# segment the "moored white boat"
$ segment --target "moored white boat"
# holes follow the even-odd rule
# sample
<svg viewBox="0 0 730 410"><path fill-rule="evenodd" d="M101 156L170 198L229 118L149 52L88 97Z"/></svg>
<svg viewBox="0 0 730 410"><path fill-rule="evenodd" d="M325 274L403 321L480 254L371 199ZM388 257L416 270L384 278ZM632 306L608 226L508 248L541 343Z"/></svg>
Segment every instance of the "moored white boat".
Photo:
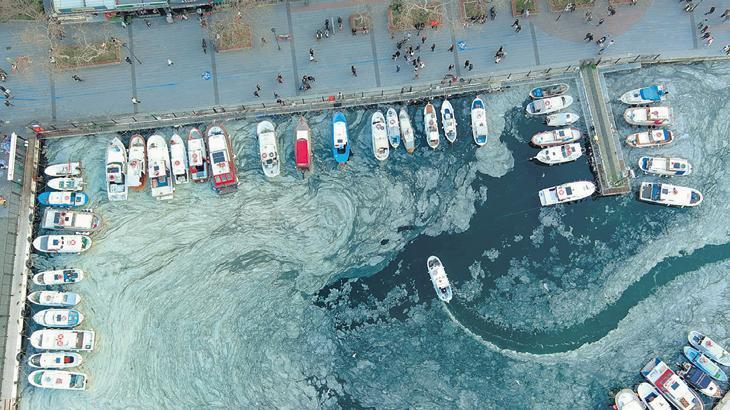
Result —
<svg viewBox="0 0 730 410"><path fill-rule="evenodd" d="M539 115L552 113L568 107L573 104L573 98L570 96L559 96L535 100L529 103L526 108L526 112L531 115Z"/></svg>
<svg viewBox="0 0 730 410"><path fill-rule="evenodd" d="M548 126L564 126L571 125L579 120L580 116L571 112L564 113L558 113L547 115L545 121Z"/></svg>
<svg viewBox="0 0 730 410"><path fill-rule="evenodd" d="M350 147L348 133L348 128L346 118L342 112L335 112L332 121L333 149L333 155L336 161L340 166L344 166L348 162L350 155Z"/></svg>
<svg viewBox="0 0 730 410"><path fill-rule="evenodd" d="M531 139L531 143L536 146L543 147L548 147L570 143L578 141L582 137L581 132L577 129L571 127L561 128L562 129L550 130L536 133Z"/></svg>
<svg viewBox="0 0 730 410"><path fill-rule="evenodd" d="M169 149L170 151L171 168L174 181L174 185L178 185L188 183L190 178L189 175L187 152L184 142L181 136L176 133L171 136Z"/></svg>
<svg viewBox="0 0 730 410"><path fill-rule="evenodd" d="M311 171L312 167L312 151L311 130L304 116L300 116L295 132L295 164L298 170L303 171Z"/></svg>
<svg viewBox="0 0 730 410"><path fill-rule="evenodd" d="M686 159L680 158L662 157L658 156L654 157L650 156L642 156L638 161L638 167L646 173L664 176L678 176L689 175L692 170L692 166Z"/></svg>
<svg viewBox="0 0 730 410"><path fill-rule="evenodd" d="M706 356L693 347L686 346L682 349L684 354L691 363L711 377L721 382L728 382L728 375L715 363Z"/></svg>
<svg viewBox="0 0 730 410"><path fill-rule="evenodd" d="M127 156L126 149L119 138L115 137L110 142L107 147L106 158L106 176L107 196L110 201L120 201L127 200L128 194L128 190L126 178Z"/></svg>
<svg viewBox="0 0 730 410"><path fill-rule="evenodd" d="M33 317L34 322L42 326L54 328L72 328L83 322L84 318L83 314L75 309L45 309L34 314Z"/></svg>
<svg viewBox="0 0 730 410"><path fill-rule="evenodd" d="M382 161L386 160L389 155L389 145L384 114L379 111L377 111L371 115L371 133L373 154L377 160Z"/></svg>
<svg viewBox="0 0 730 410"><path fill-rule="evenodd" d="M400 145L401 139L401 133L400 129L398 113L395 109L391 107L387 111L386 115L387 123L386 127L389 143L392 148L395 149Z"/></svg>
<svg viewBox="0 0 730 410"><path fill-rule="evenodd" d="M172 199L174 194L174 188L168 148L164 137L159 134L154 134L148 138L147 142L148 176L150 183L152 197L162 200Z"/></svg>
<svg viewBox="0 0 730 410"><path fill-rule="evenodd" d="M664 126L672 124L672 119L670 107L666 106L653 106L651 107L639 107L627 108L624 112L624 118L628 123L633 125L654 126Z"/></svg>
<svg viewBox="0 0 730 410"><path fill-rule="evenodd" d="M530 97L533 99L537 99L555 97L565 94L568 91L569 87L566 83L559 83L542 87L538 87L534 88L530 91Z"/></svg>
<svg viewBox="0 0 730 410"><path fill-rule="evenodd" d="M617 410L639 410L646 409L645 405L635 393L630 389L624 388L619 391L615 396L614 400L615 406Z"/></svg>
<svg viewBox="0 0 730 410"><path fill-rule="evenodd" d="M27 298L30 303L37 305L51 307L72 307L79 303L81 299L80 295L74 292L46 291L37 291L29 294Z"/></svg>
<svg viewBox="0 0 730 410"><path fill-rule="evenodd" d="M101 219L98 214L88 210L78 211L65 209L49 208L45 208L41 223L41 227L45 229L72 232L92 232L98 229L101 225Z"/></svg>
<svg viewBox="0 0 730 410"><path fill-rule="evenodd" d="M69 268L71 269L52 270L40 272L33 275L33 282L37 285L41 286L71 284L80 282L84 277L84 273L81 269L75 268Z"/></svg>
<svg viewBox="0 0 730 410"><path fill-rule="evenodd" d="M430 256L427 261L428 272L434 288L439 299L448 303L452 298L453 294L451 286L442 263L438 257L434 256Z"/></svg>
<svg viewBox="0 0 730 410"><path fill-rule="evenodd" d="M574 161L581 157L583 153L582 146L578 143L571 143L568 144L550 147L540 150L534 158L545 164L552 165Z"/></svg>
<svg viewBox="0 0 730 410"><path fill-rule="evenodd" d="M711 359L724 366L730 366L730 352L729 352L706 335L696 331L690 331L688 334L688 340L691 345Z"/></svg>
<svg viewBox="0 0 730 410"><path fill-rule="evenodd" d="M483 146L487 143L488 133L488 129L485 105L482 99L476 96L471 105L471 122L474 142L479 146Z"/></svg>
<svg viewBox="0 0 730 410"><path fill-rule="evenodd" d="M722 391L717 383L707 374L700 369L690 364L685 362L677 373L685 382L703 395L710 397L717 398L722 397Z"/></svg>
<svg viewBox="0 0 730 410"><path fill-rule="evenodd" d="M75 207L79 207L87 205L89 200L88 195L82 192L60 191L56 192L44 192L38 195L38 201L41 205L48 206L55 206L67 208Z"/></svg>
<svg viewBox="0 0 730 410"><path fill-rule="evenodd" d="M192 128L189 133L187 142L188 144L187 150L189 171L192 181L196 183L200 183L207 182L208 178L208 163L207 152L204 139L202 133L196 128Z"/></svg>
<svg viewBox="0 0 730 410"><path fill-rule="evenodd" d="M424 108L423 115L424 113L424 125L426 140L428 144L432 149L436 149L438 146L440 141L440 137L438 127L436 111L432 103L428 103Z"/></svg>
<svg viewBox="0 0 730 410"><path fill-rule="evenodd" d="M644 404L651 410L671 410L672 408L665 398L657 391L655 387L648 383L643 382L638 385L636 390L638 395Z"/></svg>
<svg viewBox="0 0 730 410"><path fill-rule="evenodd" d="M44 173L48 176L53 177L59 177L80 176L82 172L82 167L81 162L69 162L67 163L57 164L53 164L48 166L44 169Z"/></svg>
<svg viewBox="0 0 730 410"><path fill-rule="evenodd" d="M79 253L88 250L92 244L92 239L84 235L43 235L33 239L33 246L37 251L49 253Z"/></svg>
<svg viewBox="0 0 730 410"><path fill-rule="evenodd" d="M88 330L56 329L43 329L35 331L31 334L30 339L31 344L35 349L48 350L89 351L94 350L95 332Z"/></svg>
<svg viewBox="0 0 730 410"><path fill-rule="evenodd" d="M235 156L229 134L223 125L211 124L206 130L208 150L212 180L213 190L220 195L236 192L238 189L239 183L235 161Z"/></svg>
<svg viewBox="0 0 730 410"><path fill-rule="evenodd" d="M407 111L405 107L400 109L399 115L401 134L404 146L409 154L413 153L415 149L415 137L410 118Z"/></svg>
<svg viewBox="0 0 730 410"><path fill-rule="evenodd" d="M29 357L27 362L30 367L50 369L64 369L77 367L81 365L83 361L82 355L80 353L72 352L44 352L42 353L36 353Z"/></svg>
<svg viewBox="0 0 730 410"><path fill-rule="evenodd" d="M144 189L147 178L146 155L146 148L145 139L139 134L134 134L130 140L129 147L127 173L127 185L130 190L137 191Z"/></svg>
<svg viewBox="0 0 730 410"><path fill-rule="evenodd" d="M269 121L260 121L257 126L257 133L258 139L260 160L264 174L270 178L277 177L280 173L280 164L274 124Z"/></svg>
<svg viewBox="0 0 730 410"><path fill-rule="evenodd" d="M697 206L702 202L703 198L702 194L696 189L663 183L642 182L639 195L639 199L646 202L661 204L671 206L678 206L682 207L689 206Z"/></svg>
<svg viewBox="0 0 730 410"><path fill-rule="evenodd" d="M658 358L655 358L650 361L642 368L641 373L669 402L681 410L704 410L704 404L698 395L691 389L687 385L668 365Z"/></svg>
<svg viewBox="0 0 730 410"><path fill-rule="evenodd" d="M634 105L655 103L666 99L668 95L668 91L663 85L652 85L652 86L634 89L626 92L619 99L626 104Z"/></svg>
<svg viewBox="0 0 730 410"><path fill-rule="evenodd" d="M539 198L542 206L547 206L576 201L589 197L595 193L596 187L594 183L589 181L577 181L563 184L544 189L539 191Z"/></svg>
<svg viewBox="0 0 730 410"><path fill-rule="evenodd" d="M59 370L47 370L43 369L34 371L28 376L28 380L31 385L41 388L60 390L86 390L87 375L82 373Z"/></svg>
<svg viewBox="0 0 730 410"><path fill-rule="evenodd" d="M626 137L626 143L630 146L640 148L659 146L666 145L672 142L674 138L673 134L670 130L662 129L655 129L653 130L631 134Z"/></svg>
<svg viewBox="0 0 730 410"><path fill-rule="evenodd" d="M57 177L49 180L46 185L50 188L55 190L62 191L82 191L84 182L82 177Z"/></svg>
<svg viewBox="0 0 730 410"><path fill-rule="evenodd" d="M445 98L440 108L441 116L441 122L445 137L449 143L454 143L457 137L457 124L454 110L451 103Z"/></svg>

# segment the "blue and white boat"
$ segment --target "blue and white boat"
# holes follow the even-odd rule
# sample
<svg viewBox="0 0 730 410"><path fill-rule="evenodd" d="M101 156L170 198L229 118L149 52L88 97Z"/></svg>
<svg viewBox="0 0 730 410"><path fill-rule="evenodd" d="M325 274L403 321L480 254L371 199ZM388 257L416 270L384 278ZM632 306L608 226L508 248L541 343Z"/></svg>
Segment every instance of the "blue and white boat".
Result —
<svg viewBox="0 0 730 410"><path fill-rule="evenodd" d="M83 322L84 318L82 313L75 309L45 309L34 314L33 317L34 322L42 326L53 328L73 328Z"/></svg>
<svg viewBox="0 0 730 410"><path fill-rule="evenodd" d="M688 160L678 157L674 158L670 157L654 156L641 156L638 162L639 168L646 173L664 176L679 176L688 175L692 172L692 167Z"/></svg>
<svg viewBox="0 0 730 410"><path fill-rule="evenodd" d="M647 87L641 88L628 91L621 96L620 100L626 104L632 105L656 103L665 100L667 97L668 91L663 85L655 85Z"/></svg>
<svg viewBox="0 0 730 410"><path fill-rule="evenodd" d="M473 139L478 146L482 146L486 144L488 135L488 129L484 102L478 97L476 97L471 104L471 116Z"/></svg>
<svg viewBox="0 0 730 410"><path fill-rule="evenodd" d="M688 334L688 340L691 345L711 359L724 366L730 366L730 353L725 349L707 336L697 331L690 331Z"/></svg>
<svg viewBox="0 0 730 410"><path fill-rule="evenodd" d="M55 206L67 208L75 207L79 207L87 205L89 200L88 195L82 192L61 191L59 192L44 192L38 195L38 202L44 206Z"/></svg>
<svg viewBox="0 0 730 410"><path fill-rule="evenodd" d="M728 377L724 371L709 358L697 350L686 345L683 350L684 355L689 359L691 363L711 377L719 381L724 382L728 381Z"/></svg>
<svg viewBox="0 0 730 410"><path fill-rule="evenodd" d="M35 274L32 279L35 284L40 286L61 285L71 284L80 282L84 278L84 274L83 270L76 268L70 268L68 269L52 270L40 272Z"/></svg>
<svg viewBox="0 0 730 410"><path fill-rule="evenodd" d="M386 126L389 143L392 148L395 149L400 145L401 135L400 127L399 122L399 117L397 111L392 107L387 110L386 117Z"/></svg>
<svg viewBox="0 0 730 410"><path fill-rule="evenodd" d="M682 363L682 368L677 374L692 387L701 393L709 397L719 398L722 397L722 392L718 384L709 376L701 370L689 363Z"/></svg>
<svg viewBox="0 0 730 410"><path fill-rule="evenodd" d="M29 294L27 297L28 301L35 305L51 307L70 307L74 306L80 302L81 298L79 294L72 292L48 291L37 291Z"/></svg>
<svg viewBox="0 0 730 410"><path fill-rule="evenodd" d="M333 156L339 165L345 165L349 159L350 153L350 148L347 123L344 114L340 112L335 112L333 116Z"/></svg>

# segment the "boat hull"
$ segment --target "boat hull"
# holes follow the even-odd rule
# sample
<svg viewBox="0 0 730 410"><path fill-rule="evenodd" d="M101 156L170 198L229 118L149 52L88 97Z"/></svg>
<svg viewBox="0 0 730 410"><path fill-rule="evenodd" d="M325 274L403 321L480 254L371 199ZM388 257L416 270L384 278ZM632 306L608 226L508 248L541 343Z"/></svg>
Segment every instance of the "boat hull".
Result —
<svg viewBox="0 0 730 410"><path fill-rule="evenodd" d="M569 113L558 113L547 115L545 120L547 125L555 127L572 125L581 118L576 114L568 112Z"/></svg>
<svg viewBox="0 0 730 410"><path fill-rule="evenodd" d="M457 137L457 124L452 104L448 100L444 100L442 104L440 109L441 115L441 122L444 133L446 140L450 143L454 143Z"/></svg>
<svg viewBox="0 0 730 410"><path fill-rule="evenodd" d="M714 379L723 382L728 382L728 375L716 364L713 362L706 356L697 350L686 345L682 351L687 359L698 368Z"/></svg>
<svg viewBox="0 0 730 410"><path fill-rule="evenodd" d="M188 163L191 180L195 183L202 183L207 182L209 178L208 161L207 153L204 139L202 133L196 128L192 128L189 133L188 138Z"/></svg>
<svg viewBox="0 0 730 410"><path fill-rule="evenodd" d="M269 121L262 121L257 126L257 134L259 146L259 153L262 169L265 176L269 178L274 178L280 174L280 165L275 130L274 125Z"/></svg>
<svg viewBox="0 0 730 410"><path fill-rule="evenodd" d="M81 354L74 352L45 352L43 353L36 353L29 357L27 362L29 366L34 368L55 369L66 369L80 366L83 362L83 358Z"/></svg>
<svg viewBox="0 0 730 410"><path fill-rule="evenodd" d="M446 303L450 302L453 296L453 292L444 268L439 258L435 256L430 256L427 260L427 267L429 275L438 298Z"/></svg>
<svg viewBox="0 0 730 410"><path fill-rule="evenodd" d="M41 388L57 390L86 390L87 377L86 374L82 373L59 370L35 370L28 376L28 380L31 385Z"/></svg>
<svg viewBox="0 0 730 410"><path fill-rule="evenodd" d="M49 180L46 184L48 187L58 191L81 191L83 188L83 178L77 177L59 177Z"/></svg>
<svg viewBox="0 0 730 410"><path fill-rule="evenodd" d="M46 291L37 291L29 294L27 298L29 302L35 305L49 307L54 307L63 308L72 307L76 305L80 302L81 298L79 294L72 292Z"/></svg>
<svg viewBox="0 0 730 410"><path fill-rule="evenodd" d="M559 84L554 84L543 87L536 87L530 91L530 97L533 99L539 99L555 97L560 96L564 94L569 90L569 86L564 83L557 83Z"/></svg>
<svg viewBox="0 0 730 410"><path fill-rule="evenodd" d="M66 269L62 270L56 270L40 272L34 275L32 280L36 285L43 286L71 284L80 282L84 277L84 272L80 269Z"/></svg>
<svg viewBox="0 0 730 410"><path fill-rule="evenodd" d="M386 113L387 125L387 129L388 139L390 146L394 149L399 148L401 141L401 136L398 113L394 108L389 108Z"/></svg>
<svg viewBox="0 0 730 410"><path fill-rule="evenodd" d="M473 139L476 145L481 147L487 143L488 135L488 129L486 111L484 101L477 97L473 101L471 105L471 122L473 135Z"/></svg>
<svg viewBox="0 0 730 410"><path fill-rule="evenodd" d="M110 201L124 201L128 199L127 172L127 154L126 149L119 138L115 137L110 142L107 148L106 159L106 176L107 196Z"/></svg>
<svg viewBox="0 0 730 410"><path fill-rule="evenodd" d="M238 190L239 182L232 143L229 134L223 125L211 124L206 130L209 160L210 160L212 189L218 194L223 195L236 192Z"/></svg>
<svg viewBox="0 0 730 410"><path fill-rule="evenodd" d="M435 149L439 146L440 141L440 137L438 129L438 124L436 112L433 104L429 103L424 107L424 128L426 140L427 143L430 148Z"/></svg>
<svg viewBox="0 0 730 410"><path fill-rule="evenodd" d="M415 150L415 137L410 118L407 111L405 107L400 109L399 116L402 139L405 148L408 154L412 154Z"/></svg>
<svg viewBox="0 0 730 410"><path fill-rule="evenodd" d="M574 161L581 157L583 153L582 148L579 143L571 143L563 145L545 148L540 151L534 158L547 165L556 165Z"/></svg>
<svg viewBox="0 0 730 410"><path fill-rule="evenodd" d="M724 366L730 366L730 352L729 352L720 346L711 339L699 332L695 331L690 331L688 334L688 340L691 345L711 359Z"/></svg>
<svg viewBox="0 0 730 410"><path fill-rule="evenodd" d="M333 146L332 150L334 159L340 166L344 166L348 162L350 155L350 148L348 130L346 118L342 112L334 112L332 123Z"/></svg>
<svg viewBox="0 0 730 410"><path fill-rule="evenodd" d="M69 162L64 164L55 164L47 166L44 170L45 174L50 177L76 177L81 175L82 171L82 167L81 162Z"/></svg>
<svg viewBox="0 0 730 410"><path fill-rule="evenodd" d="M75 309L47 309L38 312L33 315L34 322L42 326L56 328L72 328L82 323L84 319L84 317L82 313Z"/></svg>
<svg viewBox="0 0 730 410"><path fill-rule="evenodd" d="M526 110L527 114L532 115L538 115L549 114L569 107L573 102L573 98L570 96L559 96L555 97L534 100L527 105Z"/></svg>
<svg viewBox="0 0 730 410"><path fill-rule="evenodd" d="M145 188L147 179L146 158L146 143L144 138L138 134L134 134L130 140L129 147L127 173L127 179L128 189L134 191L140 191Z"/></svg>
<svg viewBox="0 0 730 410"><path fill-rule="evenodd" d="M169 150L164 137L158 133L149 137L147 141L148 169L148 177L152 196L159 200L169 200L173 199L174 193L174 179L171 172Z"/></svg>
<svg viewBox="0 0 730 410"><path fill-rule="evenodd" d="M385 119L384 115L380 111L376 111L371 117L371 134L373 154L378 161L385 161L389 155L389 145Z"/></svg>
<svg viewBox="0 0 730 410"><path fill-rule="evenodd" d="M589 181L576 181L543 189L539 191L538 195L542 206L550 206L560 204L573 202L590 197L595 193L596 189L595 184Z"/></svg>
<svg viewBox="0 0 730 410"><path fill-rule="evenodd" d="M179 185L189 183L190 180L187 151L185 145L181 136L177 134L173 134L171 138L169 147L170 153L171 167L175 185Z"/></svg>

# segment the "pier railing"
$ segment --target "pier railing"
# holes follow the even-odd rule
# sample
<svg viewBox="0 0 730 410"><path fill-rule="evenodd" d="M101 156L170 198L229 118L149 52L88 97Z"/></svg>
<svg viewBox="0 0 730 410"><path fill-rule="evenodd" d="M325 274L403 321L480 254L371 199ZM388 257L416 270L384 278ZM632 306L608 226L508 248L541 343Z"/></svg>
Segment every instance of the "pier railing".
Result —
<svg viewBox="0 0 730 410"><path fill-rule="evenodd" d="M240 119L254 116L297 113L356 106L363 106L412 100L425 99L446 95L455 95L479 92L492 92L501 91L505 86L531 80L548 79L568 75L574 75L581 66L580 65L545 66L526 71L501 73L480 76L467 79L459 78L445 79L439 82L418 83L404 87L314 96L285 98L280 104L274 101L248 104L220 105L206 108L162 113L131 114L92 118L84 120L34 124L30 127L42 137L47 138L82 135L106 132L119 132L173 126L178 126L220 120ZM668 59L662 59L660 54L653 55L629 55L611 58L604 58L582 62L602 67L614 66L620 64L674 62Z"/></svg>

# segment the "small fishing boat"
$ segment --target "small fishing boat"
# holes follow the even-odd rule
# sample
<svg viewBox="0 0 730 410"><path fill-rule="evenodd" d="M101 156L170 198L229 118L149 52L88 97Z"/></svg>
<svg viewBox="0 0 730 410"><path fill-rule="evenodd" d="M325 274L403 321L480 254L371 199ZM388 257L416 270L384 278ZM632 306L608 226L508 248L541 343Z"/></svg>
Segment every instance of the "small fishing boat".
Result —
<svg viewBox="0 0 730 410"><path fill-rule="evenodd" d="M148 138L147 143L148 169L148 175L150 183L152 197L161 200L172 199L174 194L174 188L168 148L164 137L159 134L154 134Z"/></svg>
<svg viewBox="0 0 730 410"><path fill-rule="evenodd" d="M563 145L550 147L540 150L534 158L543 163L549 165L561 164L574 161L581 157L583 153L582 146L578 143L572 143Z"/></svg>
<svg viewBox="0 0 730 410"><path fill-rule="evenodd" d="M439 258L435 256L430 256L427 261L428 272L435 290L439 299L447 303L451 300L453 295L451 286L450 284L444 268Z"/></svg>
<svg viewBox="0 0 730 410"><path fill-rule="evenodd" d="M437 117L435 109L432 103L428 103L424 108L423 114L424 116L424 122L425 134L428 145L433 149L437 148L440 142L440 137L438 129Z"/></svg>
<svg viewBox="0 0 730 410"><path fill-rule="evenodd" d="M383 161L387 159L389 155L389 145L384 114L379 111L377 111L371 115L371 129L372 147L375 158L380 161Z"/></svg>
<svg viewBox="0 0 730 410"><path fill-rule="evenodd" d="M188 161L189 171L192 181L196 183L200 183L207 182L208 178L208 161L204 138L201 132L196 128L192 128L189 133L188 138L188 147L187 151L188 155Z"/></svg>
<svg viewBox="0 0 730 410"><path fill-rule="evenodd" d="M717 382L713 381L712 378L700 369L686 362L682 364L682 369L676 373L686 382L702 394L709 397L718 398L722 397L722 392Z"/></svg>
<svg viewBox="0 0 730 410"><path fill-rule="evenodd" d="M81 269L75 268L70 269L52 270L40 272L35 274L32 279L34 283L40 286L55 285L60 285L77 283L84 279L84 273Z"/></svg>
<svg viewBox="0 0 730 410"><path fill-rule="evenodd" d="M28 380L31 385L41 388L60 390L86 390L87 375L82 373L59 370L47 370L43 369L34 371L28 376Z"/></svg>
<svg viewBox="0 0 730 410"><path fill-rule="evenodd" d="M577 181L563 184L544 189L539 191L539 198L542 206L548 206L576 201L589 197L595 193L596 188L595 184L589 181Z"/></svg>
<svg viewBox="0 0 730 410"><path fill-rule="evenodd" d="M526 110L527 114L534 115L539 115L552 113L569 107L573 102L573 98L570 96L558 96L549 98L539 99L531 102L527 105Z"/></svg>
<svg viewBox="0 0 730 410"><path fill-rule="evenodd" d="M262 169L266 177L272 178L278 176L280 173L280 164L274 125L269 121L260 121L257 126L257 132Z"/></svg>
<svg viewBox="0 0 730 410"><path fill-rule="evenodd" d="M349 159L350 153L350 148L346 118L342 112L334 112L332 123L333 147L333 155L336 161L339 165L344 166Z"/></svg>
<svg viewBox="0 0 730 410"><path fill-rule="evenodd" d="M311 171L312 165L312 153L311 130L307 123L306 119L302 116L299 119L295 132L295 163L298 170L305 171Z"/></svg>
<svg viewBox="0 0 730 410"><path fill-rule="evenodd" d="M170 156L172 173L175 185L178 185L188 183L190 179L187 158L187 153L184 142L181 136L176 133L172 135L170 142Z"/></svg>
<svg viewBox="0 0 730 410"><path fill-rule="evenodd" d="M483 100L476 96L471 105L471 122L474 142L479 146L482 146L486 144L488 136L488 130L485 106Z"/></svg>
<svg viewBox="0 0 730 410"><path fill-rule="evenodd" d="M630 389L626 388L622 389L616 394L614 400L616 410L641 410L646 408L645 406L638 396Z"/></svg>
<svg viewBox="0 0 730 410"><path fill-rule="evenodd" d="M690 331L688 335L688 340L691 345L708 357L723 366L730 366L730 353L711 339L699 332L695 331Z"/></svg>
<svg viewBox="0 0 730 410"><path fill-rule="evenodd" d="M130 138L129 148L127 174L127 184L130 190L136 191L143 190L145 187L147 177L146 158L146 148L145 139L139 134L135 134Z"/></svg>
<svg viewBox="0 0 730 410"><path fill-rule="evenodd" d="M399 118L400 122L401 134L403 140L404 146L409 154L413 153L415 149L415 137L410 118L407 111L405 107L402 107L399 112Z"/></svg>
<svg viewBox="0 0 730 410"><path fill-rule="evenodd" d="M653 130L631 134L627 136L626 141L627 145L638 148L652 147L666 145L672 142L675 137L671 131L664 129L656 129Z"/></svg>
<svg viewBox="0 0 730 410"><path fill-rule="evenodd" d="M654 358L643 367L640 373L670 402L679 409L684 410L704 410L704 404L698 395L691 389L687 385L668 365L658 358Z"/></svg>
<svg viewBox="0 0 730 410"><path fill-rule="evenodd" d="M89 351L93 350L95 338L95 331L85 330L57 329L42 329L32 333L30 337L31 344L35 349L50 350Z"/></svg>
<svg viewBox="0 0 730 410"><path fill-rule="evenodd" d="M83 189L83 178L79 177L57 177L49 180L46 185L50 188L55 190L62 191L79 191Z"/></svg>
<svg viewBox="0 0 730 410"><path fill-rule="evenodd" d="M457 122L456 122L454 110L450 102L446 98L442 104L440 109L441 115L441 122L445 137L449 143L454 143L457 137Z"/></svg>
<svg viewBox="0 0 730 410"><path fill-rule="evenodd" d="M106 158L106 176L107 196L110 201L122 201L127 200L128 194L128 189L126 179L127 156L126 149L119 138L116 137L112 139L107 147Z"/></svg>
<svg viewBox="0 0 730 410"><path fill-rule="evenodd" d="M46 208L42 217L41 226L44 229L73 232L92 232L98 229L101 225L101 219L99 215L89 210L77 211L64 209Z"/></svg>
<svg viewBox="0 0 730 410"><path fill-rule="evenodd" d="M60 191L58 192L44 192L38 195L38 202L44 206L55 206L67 208L75 207L79 207L87 205L89 200L88 195L82 192Z"/></svg>
<svg viewBox="0 0 730 410"><path fill-rule="evenodd" d="M545 119L546 125L555 127L571 125L579 120L580 116L576 114L569 112L564 113L558 113L547 115Z"/></svg>
<svg viewBox="0 0 730 410"><path fill-rule="evenodd" d="M693 347L685 346L683 349L683 353L691 363L711 377L719 381L724 382L728 382L728 377L724 371L709 358Z"/></svg>
<svg viewBox="0 0 730 410"><path fill-rule="evenodd" d="M44 172L47 176L52 177L67 177L80 176L82 172L82 167L81 162L69 162L67 163L50 165L45 168Z"/></svg>
<svg viewBox="0 0 730 410"><path fill-rule="evenodd" d="M538 99L555 97L560 96L564 94L569 90L569 86L564 83L560 83L541 87L536 87L530 91L530 97L533 99Z"/></svg>
<svg viewBox="0 0 730 410"><path fill-rule="evenodd" d="M208 150L213 184L213 190L220 195L236 192L238 189L239 182L236 169L235 158L230 137L226 129L221 125L211 124L206 130Z"/></svg>
<svg viewBox="0 0 730 410"><path fill-rule="evenodd" d="M623 103L631 105L648 104L659 102L665 100L669 93L663 85L653 85L652 86L631 90L624 93L620 98Z"/></svg>
<svg viewBox="0 0 730 410"><path fill-rule="evenodd" d="M43 353L36 353L29 357L27 362L30 367L52 369L63 369L72 368L80 366L83 361L82 355L80 353L72 352L45 352Z"/></svg>
<svg viewBox="0 0 730 410"><path fill-rule="evenodd" d="M578 129L569 127L559 129L540 132L535 134L531 139L532 144L539 147L549 147L578 141L582 137L581 133Z"/></svg>
<svg viewBox="0 0 730 410"><path fill-rule="evenodd" d="M640 398L645 405L651 410L671 410L672 408L668 401L650 384L645 382L641 382L637 387L637 393Z"/></svg>
<svg viewBox="0 0 730 410"><path fill-rule="evenodd" d="M703 196L699 191L692 188L678 186L662 183L642 182L640 189L639 198L641 201L666 205L671 206L690 207L699 205L703 201Z"/></svg>
<svg viewBox="0 0 730 410"><path fill-rule="evenodd" d="M70 307L74 306L80 302L81 298L79 294L72 292L48 291L37 291L29 294L27 298L30 303L37 305L51 307Z"/></svg>
<svg viewBox="0 0 730 410"><path fill-rule="evenodd" d="M692 167L688 160L681 158L642 156L638 161L638 167L646 173L664 176L679 176L688 175L692 172Z"/></svg>
<svg viewBox="0 0 730 410"><path fill-rule="evenodd" d="M88 250L92 244L92 240L88 236L82 235L42 235L33 240L33 246L38 252L55 253L79 253Z"/></svg>
<svg viewBox="0 0 730 410"><path fill-rule="evenodd" d="M34 322L42 326L54 328L72 328L80 324L84 320L84 316L77 309L45 309L34 314L33 317Z"/></svg>
<svg viewBox="0 0 730 410"><path fill-rule="evenodd" d="M401 136L398 113L395 109L391 107L387 111L386 115L387 121L387 126L386 126L389 144L394 149L398 148L400 144Z"/></svg>
<svg viewBox="0 0 730 410"><path fill-rule="evenodd" d="M670 125L672 122L670 106L653 106L651 107L641 107L627 108L624 112L624 118L626 122L633 125L652 126L657 126L661 125L663 126Z"/></svg>

